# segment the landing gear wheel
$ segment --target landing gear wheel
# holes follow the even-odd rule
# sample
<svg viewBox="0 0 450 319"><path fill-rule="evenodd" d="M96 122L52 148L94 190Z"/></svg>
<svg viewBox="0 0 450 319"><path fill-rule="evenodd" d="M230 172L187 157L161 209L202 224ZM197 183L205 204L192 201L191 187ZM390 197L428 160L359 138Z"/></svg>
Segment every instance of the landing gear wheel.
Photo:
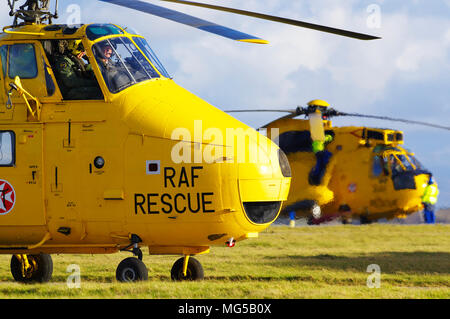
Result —
<svg viewBox="0 0 450 319"><path fill-rule="evenodd" d="M123 260L118 266L116 272L116 279L120 282L129 282L144 281L148 280L148 272L147 268L143 262L137 258L130 257Z"/></svg>
<svg viewBox="0 0 450 319"><path fill-rule="evenodd" d="M174 264L171 271L171 276L172 280L179 281L198 281L204 279L204 273L203 268L200 262L194 258L190 257L188 261L186 276L184 276L183 272L184 258L178 259Z"/></svg>
<svg viewBox="0 0 450 319"><path fill-rule="evenodd" d="M360 218L360 224L363 225L367 225L372 223L372 221L367 217L363 215Z"/></svg>
<svg viewBox="0 0 450 319"><path fill-rule="evenodd" d="M17 282L26 283L45 283L50 281L52 276L53 268L53 264L51 256L47 254L41 254L37 255L12 255L10 266L13 277Z"/></svg>

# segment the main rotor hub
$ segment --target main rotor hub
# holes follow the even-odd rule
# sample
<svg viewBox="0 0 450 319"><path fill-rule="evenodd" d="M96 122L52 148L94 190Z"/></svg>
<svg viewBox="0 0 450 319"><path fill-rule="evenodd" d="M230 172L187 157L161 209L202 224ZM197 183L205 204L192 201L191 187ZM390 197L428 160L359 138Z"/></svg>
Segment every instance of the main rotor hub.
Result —
<svg viewBox="0 0 450 319"><path fill-rule="evenodd" d="M10 8L9 15L14 17L13 27L19 25L18 20L23 20L25 24L42 24L48 21L49 24L51 24L53 18L58 18L57 8L58 0L56 3L55 13L51 13L49 10L49 4L50 0L26 0L24 4L15 10L15 5L18 0L8 0L8 4Z"/></svg>
<svg viewBox="0 0 450 319"><path fill-rule="evenodd" d="M306 105L308 105L307 112L309 114L316 112L318 109L322 114L325 113L330 106L331 105L327 102L323 100L316 99L311 101Z"/></svg>

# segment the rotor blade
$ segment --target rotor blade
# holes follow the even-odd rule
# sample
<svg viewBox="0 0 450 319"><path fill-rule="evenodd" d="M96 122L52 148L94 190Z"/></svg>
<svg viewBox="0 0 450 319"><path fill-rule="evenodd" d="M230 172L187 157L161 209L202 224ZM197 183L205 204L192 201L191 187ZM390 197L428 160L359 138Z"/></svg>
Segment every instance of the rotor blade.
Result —
<svg viewBox="0 0 450 319"><path fill-rule="evenodd" d="M275 110L265 109L252 109L250 110L226 110L223 112L230 113L242 113L261 112L269 112L276 113L274 112L291 113L296 113L296 110L279 109Z"/></svg>
<svg viewBox="0 0 450 319"><path fill-rule="evenodd" d="M160 0L162 1L188 5L206 8L221 11L229 12L241 15L249 16L257 18L296 26L315 30L319 31L338 35L357 39L362 40L370 40L381 39L380 37L364 34L346 30L334 28L316 24L290 19L274 16L259 13L214 5L189 1L179 0Z"/></svg>
<svg viewBox="0 0 450 319"><path fill-rule="evenodd" d="M135 0L98 0L100 1L125 7L150 14L176 22L183 24L208 32L234 40L244 42L263 44L268 44L269 42L260 38L226 27L204 20L192 16L173 10L141 1Z"/></svg>
<svg viewBox="0 0 450 319"><path fill-rule="evenodd" d="M384 120L391 121L401 122L409 124L414 124L427 126L441 129L450 130L450 127L425 122L409 120L396 118L393 118L382 116L367 115L355 113L345 113L339 112L335 115L340 116L346 116L357 117L368 118Z"/></svg>

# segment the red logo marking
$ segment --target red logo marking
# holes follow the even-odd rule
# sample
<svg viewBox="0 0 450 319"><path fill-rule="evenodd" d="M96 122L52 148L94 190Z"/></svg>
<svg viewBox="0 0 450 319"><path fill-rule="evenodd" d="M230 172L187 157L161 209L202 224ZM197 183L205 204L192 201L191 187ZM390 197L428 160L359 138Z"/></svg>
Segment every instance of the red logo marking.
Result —
<svg viewBox="0 0 450 319"><path fill-rule="evenodd" d="M14 207L16 198L14 189L10 183L4 180L0 180L0 215L5 215L9 213L13 208Z"/></svg>

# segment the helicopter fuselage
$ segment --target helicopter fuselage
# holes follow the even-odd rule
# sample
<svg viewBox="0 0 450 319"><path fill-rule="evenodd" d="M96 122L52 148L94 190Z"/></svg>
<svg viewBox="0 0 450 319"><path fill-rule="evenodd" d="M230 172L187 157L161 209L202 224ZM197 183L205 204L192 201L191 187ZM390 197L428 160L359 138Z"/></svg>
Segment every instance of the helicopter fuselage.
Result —
<svg viewBox="0 0 450 319"><path fill-rule="evenodd" d="M315 204L321 207L321 220L326 221L332 218L341 217L349 218L359 216L371 221L383 218L391 219L397 217L402 217L420 210L422 206L421 198L429 178L429 172L423 168L413 155L402 147L403 141L403 133L399 131L361 127L332 127L331 121L324 121L325 133L333 136L333 141L325 147L332 155L320 185L311 185L308 177L317 160L311 148L309 120L293 119L283 119L272 123L267 126L268 135L273 128L278 128L279 132L271 139L278 139L281 147L287 155L292 169L292 181L290 194L283 207L284 214L294 209L298 216L311 217L311 210Z"/></svg>
<svg viewBox="0 0 450 319"><path fill-rule="evenodd" d="M176 254L191 255L207 252L209 247L254 237L273 222L280 212L281 202L287 198L291 178L280 167L280 149L268 139L177 85L149 58L137 43L139 37L116 26L117 34L106 34L90 39L88 26L71 27L27 25L0 35L3 73L0 78L4 93L0 96L0 130L2 146L1 179L5 190L0 207L0 253L17 254L40 253L113 253L129 245L131 235L137 235L152 254ZM81 40L103 97L98 99L70 100L64 98L51 55L60 40ZM105 75L98 62L94 46L102 42L110 42L116 52L117 61L126 59L119 49L130 48L130 57L140 56L137 65L147 63L152 66L152 78L136 82L119 92L113 92L104 79ZM13 54L23 48L34 54L34 65L25 67L33 76L16 78L15 63L27 63ZM243 149L237 149L232 142L239 137L219 140L217 131L226 137L229 129L256 133L244 139ZM258 150L263 161L237 161L242 150ZM102 25L96 25L94 31L102 32ZM129 57L124 63L131 70ZM19 89L12 89L11 83L16 83ZM142 73L151 73L148 66ZM130 74L130 78L137 79L137 74Z"/></svg>

